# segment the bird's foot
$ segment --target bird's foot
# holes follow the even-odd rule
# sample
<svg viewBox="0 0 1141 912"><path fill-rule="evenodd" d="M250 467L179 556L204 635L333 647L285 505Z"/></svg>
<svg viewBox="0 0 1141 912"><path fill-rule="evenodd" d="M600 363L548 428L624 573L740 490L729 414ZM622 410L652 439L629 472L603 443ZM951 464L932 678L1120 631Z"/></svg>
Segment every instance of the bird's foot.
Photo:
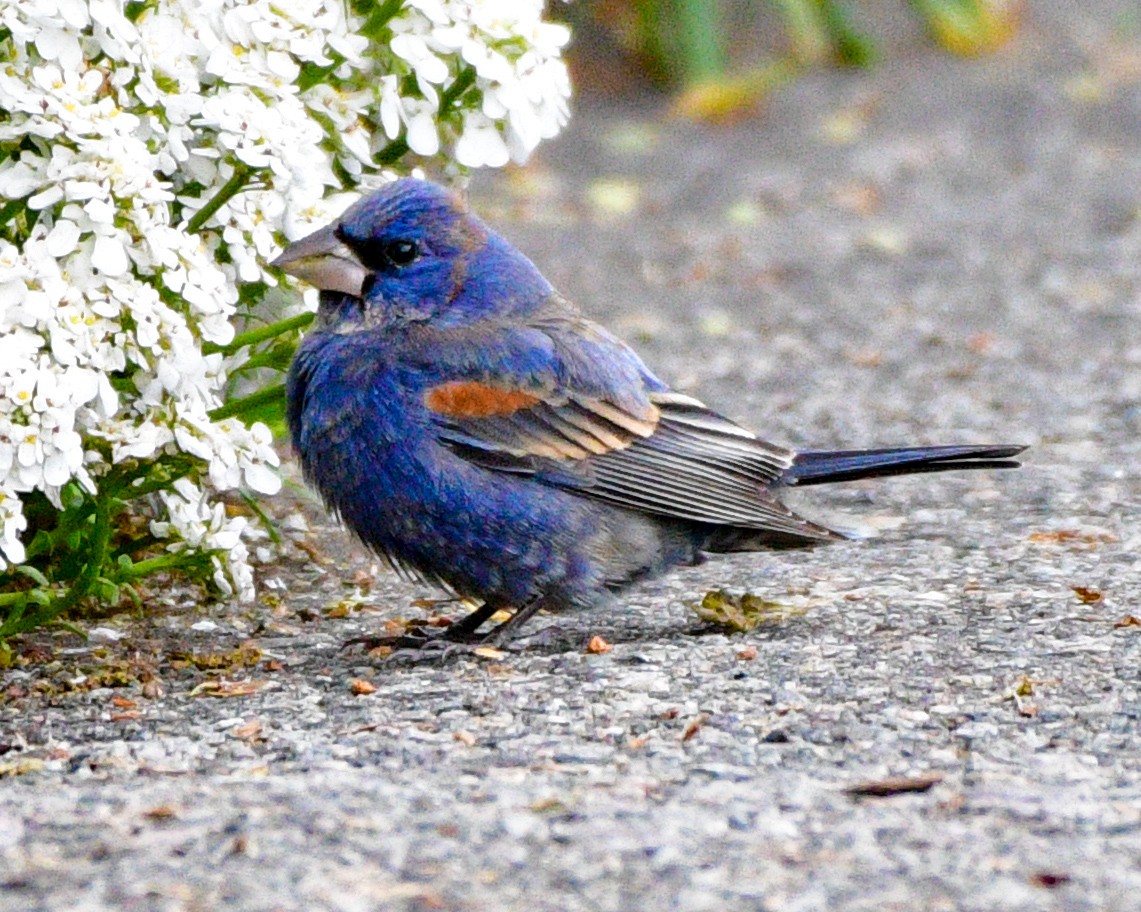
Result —
<svg viewBox="0 0 1141 912"><path fill-rule="evenodd" d="M486 656L488 651L506 647L522 626L540 607L540 600L535 600L516 610L510 618L487 631L480 632L480 626L495 613L495 606L485 605L453 624L440 628L421 622L413 622L407 625L403 633L392 635L354 637L342 643L342 649L359 644L364 645L367 651L385 647L389 659L398 657L415 661L437 659L441 661L459 654L480 654Z"/></svg>
<svg viewBox="0 0 1141 912"><path fill-rule="evenodd" d="M479 642L461 642L449 640L442 636L437 635L421 639L406 638L406 642L393 646L391 652L386 656L386 661L402 664L417 664L427 662L437 662L442 663L459 656L472 654L481 648Z"/></svg>
<svg viewBox="0 0 1141 912"><path fill-rule="evenodd" d="M443 646L479 645L485 637L462 629L457 629L460 625L453 625L441 628L419 622L415 622L408 625L403 633L386 635L365 635L347 639L341 645L342 650L358 645L363 646L366 651L382 648L396 650L421 650L436 651Z"/></svg>
<svg viewBox="0 0 1141 912"><path fill-rule="evenodd" d="M455 623L442 627L420 621L408 623L402 633L376 636L368 635L347 639L342 645L342 649L361 644L366 651L381 650L387 659L403 662L444 661L461 654L470 654L479 648L491 645L489 641L496 630L479 632L477 619L470 615Z"/></svg>

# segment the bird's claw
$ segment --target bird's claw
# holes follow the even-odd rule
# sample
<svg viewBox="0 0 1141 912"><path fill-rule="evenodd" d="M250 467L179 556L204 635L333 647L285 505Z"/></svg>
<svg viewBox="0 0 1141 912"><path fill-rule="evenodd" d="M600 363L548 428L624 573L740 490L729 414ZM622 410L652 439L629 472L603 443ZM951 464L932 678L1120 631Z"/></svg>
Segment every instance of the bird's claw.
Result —
<svg viewBox="0 0 1141 912"><path fill-rule="evenodd" d="M458 655L473 653L479 647L479 643L453 642L441 636L437 636L417 641L415 645L406 645L394 648L393 652L388 655L387 661L408 664L437 661L442 663Z"/></svg>
<svg viewBox="0 0 1141 912"><path fill-rule="evenodd" d="M429 633L426 625L415 624L409 626L406 632L393 635L365 635L346 639L341 646L342 650L361 644L367 652L380 648L392 650L386 657L403 661L444 660L457 654L471 652L483 645L486 635L467 634L452 627L447 627Z"/></svg>

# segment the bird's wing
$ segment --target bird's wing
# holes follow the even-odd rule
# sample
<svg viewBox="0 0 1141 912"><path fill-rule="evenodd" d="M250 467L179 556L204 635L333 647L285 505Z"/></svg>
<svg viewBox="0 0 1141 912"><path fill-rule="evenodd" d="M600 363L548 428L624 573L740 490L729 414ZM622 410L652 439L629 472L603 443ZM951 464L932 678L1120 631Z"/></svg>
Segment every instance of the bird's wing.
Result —
<svg viewBox="0 0 1141 912"><path fill-rule="evenodd" d="M596 325L579 318L571 328L558 323L543 326L542 358L523 346L511 352L500 334L495 340L496 357L424 390L424 403L436 427L438 439L463 458L488 470L528 475L536 480L633 510L702 523L790 533L812 539L834 538L833 534L793 514L768 489L793 462L794 452L768 443L689 396L670 391L646 369L630 349Z"/></svg>

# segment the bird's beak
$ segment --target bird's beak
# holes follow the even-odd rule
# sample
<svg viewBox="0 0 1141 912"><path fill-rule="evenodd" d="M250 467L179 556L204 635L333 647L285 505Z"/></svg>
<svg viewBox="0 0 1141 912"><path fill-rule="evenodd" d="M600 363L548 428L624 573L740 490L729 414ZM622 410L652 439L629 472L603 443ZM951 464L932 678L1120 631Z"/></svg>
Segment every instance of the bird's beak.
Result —
<svg viewBox="0 0 1141 912"><path fill-rule="evenodd" d="M361 298L365 278L370 274L347 246L336 237L333 226L328 226L288 245L282 253L269 264L324 290L338 291Z"/></svg>

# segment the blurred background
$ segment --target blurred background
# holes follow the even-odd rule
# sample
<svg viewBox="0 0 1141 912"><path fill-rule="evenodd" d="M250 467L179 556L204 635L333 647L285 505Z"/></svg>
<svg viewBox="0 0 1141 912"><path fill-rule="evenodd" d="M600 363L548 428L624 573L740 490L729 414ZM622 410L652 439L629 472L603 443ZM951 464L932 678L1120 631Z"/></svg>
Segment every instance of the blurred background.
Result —
<svg viewBox="0 0 1141 912"><path fill-rule="evenodd" d="M539 148L528 166L475 176L476 209L533 258L559 289L631 342L664 377L784 443L820 446L1005 438L1038 443L1037 458L1122 461L1092 448L1120 446L1141 436L1141 349L1134 332L1141 299L1141 6L1134 0L1068 2L756 0L752 3L594 0L553 7L572 27L573 114L566 133Z"/></svg>
<svg viewBox="0 0 1141 912"><path fill-rule="evenodd" d="M655 89L674 97L673 113L700 118L716 119L743 116L763 102L768 92L806 68L821 66L868 67L884 56L898 54L924 40L954 54L968 57L991 53L1006 45L1017 32L1026 4L1020 0L772 0L730 2L726 0L590 0L553 6L551 13L571 25L575 41L570 61L579 95L629 95ZM1136 26L1126 16L1121 27Z"/></svg>

